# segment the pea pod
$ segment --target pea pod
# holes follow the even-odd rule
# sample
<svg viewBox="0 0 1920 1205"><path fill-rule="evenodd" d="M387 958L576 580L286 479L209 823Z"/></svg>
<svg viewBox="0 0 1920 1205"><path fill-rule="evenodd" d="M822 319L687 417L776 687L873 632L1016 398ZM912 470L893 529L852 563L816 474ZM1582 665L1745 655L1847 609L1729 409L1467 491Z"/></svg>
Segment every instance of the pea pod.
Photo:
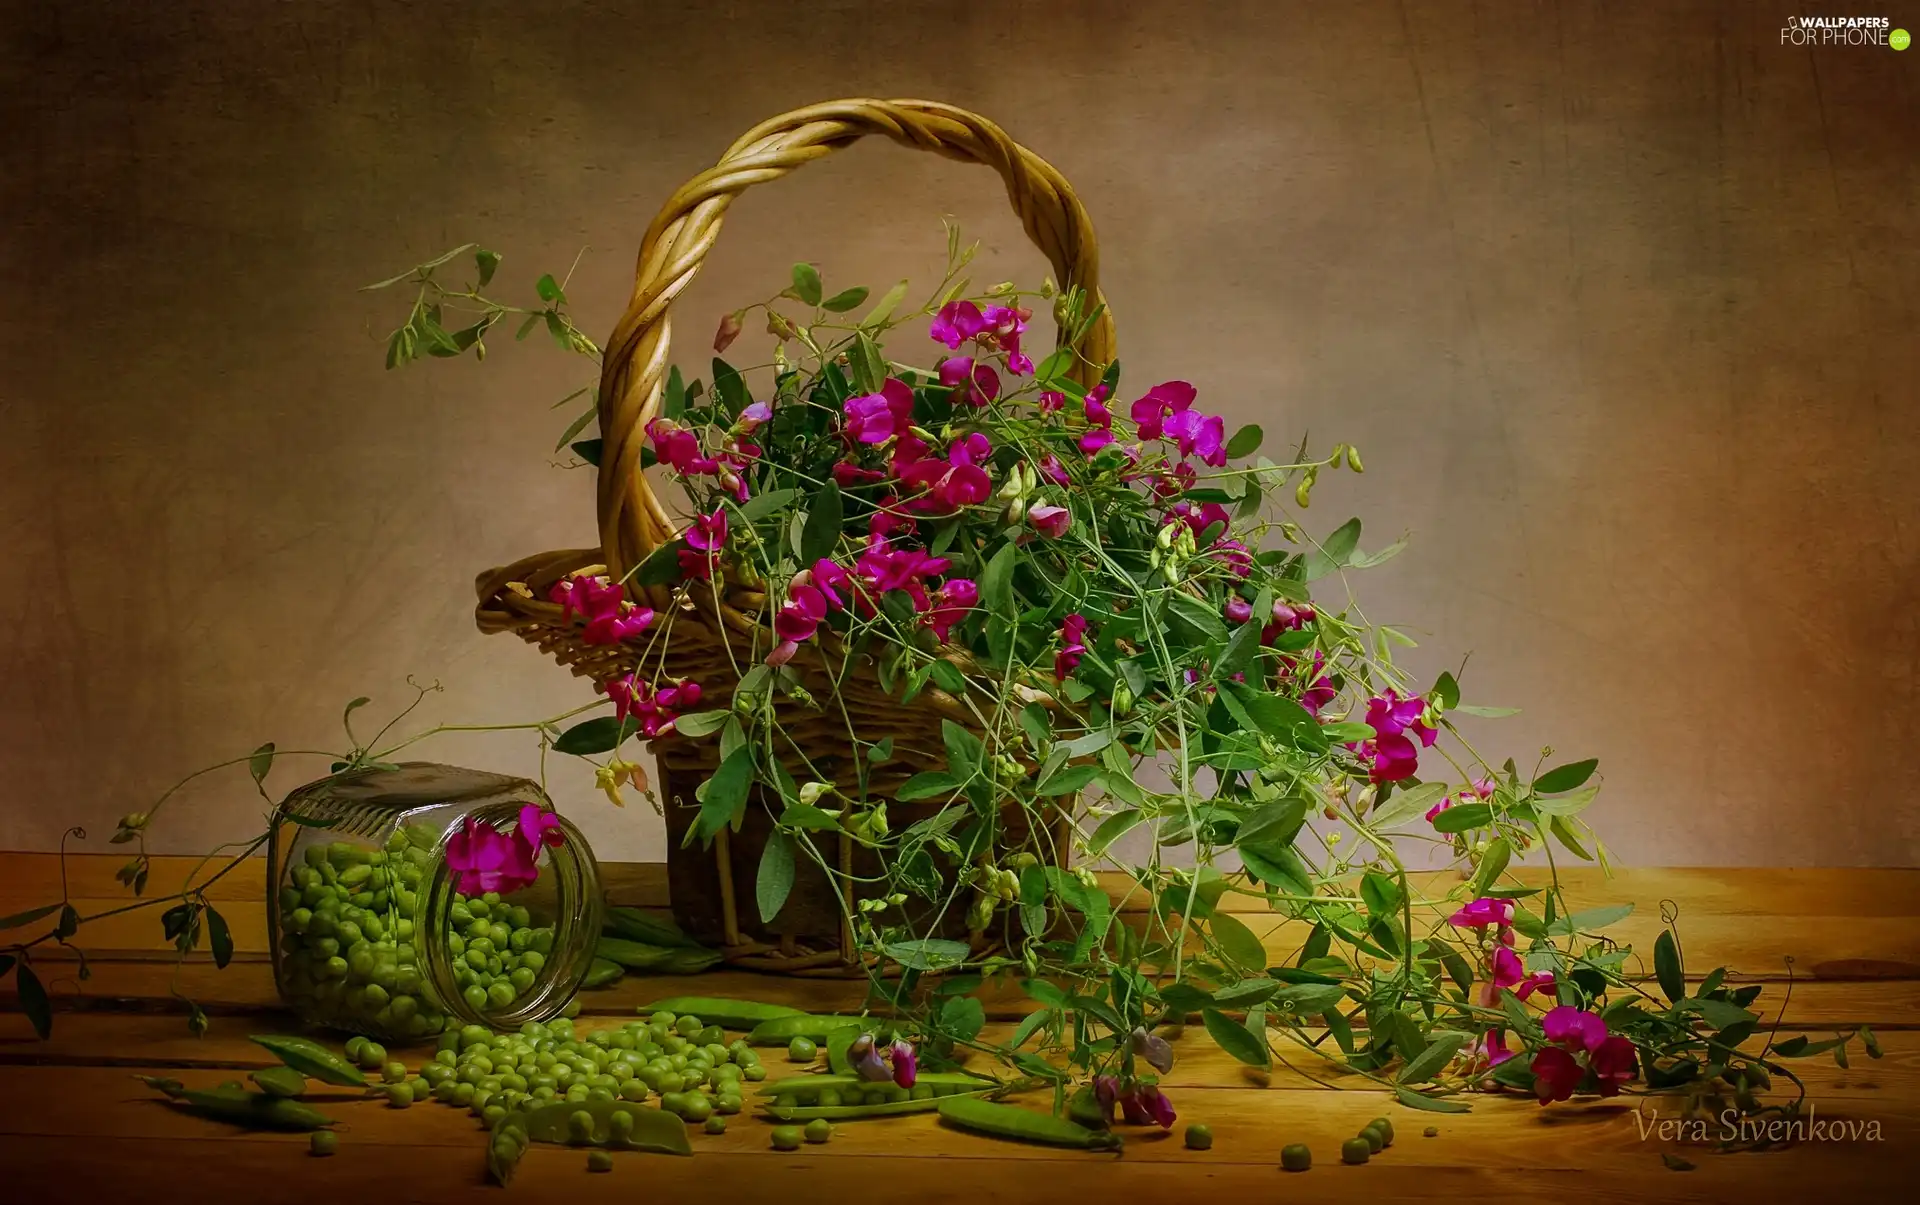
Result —
<svg viewBox="0 0 1920 1205"><path fill-rule="evenodd" d="M306 1078L291 1067L283 1065L255 1070L248 1076L266 1094L277 1097L299 1097L306 1091Z"/></svg>
<svg viewBox="0 0 1920 1205"><path fill-rule="evenodd" d="M627 969L644 971L661 969L673 960L676 950L672 948L652 945L618 937L609 936L603 933L596 944L595 953L599 959L615 963Z"/></svg>
<svg viewBox="0 0 1920 1205"><path fill-rule="evenodd" d="M294 1036L252 1035L250 1040L262 1046L281 1060L283 1064L306 1077L333 1085L359 1087L365 1086L366 1080L362 1072L325 1046L308 1038Z"/></svg>
<svg viewBox="0 0 1920 1205"><path fill-rule="evenodd" d="M872 1105L808 1106L772 1104L765 1107L766 1114L780 1122L804 1122L817 1119L832 1121L846 1121L895 1116L933 1111L942 1108L945 1101L989 1096L999 1090L998 1086L991 1085L971 1092L958 1092L942 1096L889 1102Z"/></svg>
<svg viewBox="0 0 1920 1205"><path fill-rule="evenodd" d="M962 1129L1008 1139L1055 1146L1091 1150L1113 1149L1122 1145L1119 1136L1109 1131L1093 1130L1067 1119L1036 1111L987 1101L974 1096L952 1096L940 1099L939 1114L944 1122Z"/></svg>
<svg viewBox="0 0 1920 1205"><path fill-rule="evenodd" d="M665 1011L680 1015L693 1015L710 1024L718 1025L729 1030L748 1031L762 1023L784 1017L805 1016L804 1011L790 1006L727 998L688 996L676 996L641 1007L643 1013Z"/></svg>
<svg viewBox="0 0 1920 1205"><path fill-rule="evenodd" d="M323 1129L334 1124L334 1120L295 1100L264 1094L223 1090L205 1091L186 1089L176 1081L141 1076L136 1077L162 1093L183 1109L196 1115L253 1129L267 1129L305 1132Z"/></svg>
<svg viewBox="0 0 1920 1205"><path fill-rule="evenodd" d="M675 948L697 948L699 944L692 939L669 918L659 917L632 907L614 906L606 909L602 927L603 933L652 946Z"/></svg>
<svg viewBox="0 0 1920 1205"><path fill-rule="evenodd" d="M558 1101L525 1111L520 1117L520 1127L531 1141L574 1144L568 1121L576 1113L585 1113L593 1119L594 1129L584 1145L609 1145L616 1124L612 1120L615 1114L628 1114L632 1119L631 1129L621 1144L625 1148L668 1154L692 1155L683 1120L660 1109L619 1100L598 1101Z"/></svg>
<svg viewBox="0 0 1920 1205"><path fill-rule="evenodd" d="M592 989L610 986L624 977L627 969L618 963L599 957L595 957L581 983L582 989Z"/></svg>
<svg viewBox="0 0 1920 1205"><path fill-rule="evenodd" d="M825 1042L836 1032L858 1026L864 1031L892 1024L881 1019L831 1015L798 1014L776 1017L756 1024L746 1037L749 1044L759 1046L787 1046L794 1037L806 1037L817 1042Z"/></svg>

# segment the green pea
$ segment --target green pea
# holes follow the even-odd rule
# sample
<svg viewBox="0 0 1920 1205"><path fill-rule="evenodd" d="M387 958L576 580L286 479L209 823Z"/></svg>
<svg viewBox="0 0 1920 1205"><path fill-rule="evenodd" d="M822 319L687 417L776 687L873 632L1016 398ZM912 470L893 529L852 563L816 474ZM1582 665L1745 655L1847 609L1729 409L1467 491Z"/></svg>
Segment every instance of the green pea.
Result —
<svg viewBox="0 0 1920 1205"><path fill-rule="evenodd" d="M483 1110L482 1120L487 1126L491 1127L499 1124L507 1114L508 1110L500 1104L490 1104Z"/></svg>
<svg viewBox="0 0 1920 1205"><path fill-rule="evenodd" d="M732 1115L740 1113L743 1107L743 1101L739 1095L724 1092L717 1095L714 1102L714 1111L719 1114Z"/></svg>
<svg viewBox="0 0 1920 1205"><path fill-rule="evenodd" d="M792 1126L776 1126L771 1132L771 1144L774 1149L784 1151L798 1150L802 1146L803 1137L800 1127Z"/></svg>
<svg viewBox="0 0 1920 1205"><path fill-rule="evenodd" d="M691 1016L680 1016L673 1024L674 1032L684 1039L692 1039L702 1031L703 1026L699 1018Z"/></svg>
<svg viewBox="0 0 1920 1205"><path fill-rule="evenodd" d="M727 1119L723 1116L716 1114L707 1118L703 1124L704 1132L710 1135L716 1135L725 1134L727 1127Z"/></svg>
<svg viewBox="0 0 1920 1205"><path fill-rule="evenodd" d="M1384 1135L1376 1128L1370 1125L1359 1131L1358 1138L1366 1143L1370 1154L1377 1153L1385 1147Z"/></svg>
<svg viewBox="0 0 1920 1205"><path fill-rule="evenodd" d="M697 1044L702 1046L715 1045L723 1045L725 1041L724 1031L718 1025L707 1025L698 1030L694 1035L687 1035Z"/></svg>
<svg viewBox="0 0 1920 1205"><path fill-rule="evenodd" d="M402 1083L409 1078L407 1069L404 1064L398 1061L391 1061L386 1064L382 1070L383 1079L390 1084Z"/></svg>
<svg viewBox="0 0 1920 1205"><path fill-rule="evenodd" d="M541 1085L533 1088L530 1093L531 1098L544 1102L553 1100L556 1094L554 1088L550 1085Z"/></svg>
<svg viewBox="0 0 1920 1205"><path fill-rule="evenodd" d="M1437 1126L1427 1126L1422 1130L1423 1137L1431 1138L1438 1136L1439 1130Z"/></svg>
<svg viewBox="0 0 1920 1205"><path fill-rule="evenodd" d="M1312 1156L1310 1148L1303 1144L1290 1144L1283 1148L1281 1154L1281 1166L1285 1171L1296 1172L1310 1170L1312 1163Z"/></svg>
<svg viewBox="0 0 1920 1205"><path fill-rule="evenodd" d="M312 1133L309 1140L310 1152L313 1156L322 1157L332 1156L338 1150L338 1137L334 1132L327 1130L320 1130Z"/></svg>
<svg viewBox="0 0 1920 1205"><path fill-rule="evenodd" d="M684 1095L677 1091L660 1094L660 1108L664 1111L678 1115L682 1110L685 1099Z"/></svg>
<svg viewBox="0 0 1920 1205"><path fill-rule="evenodd" d="M683 1108L681 1114L686 1121L694 1123L701 1123L708 1119L714 1111L712 1103L707 1097L697 1094L688 1094L683 1097Z"/></svg>
<svg viewBox="0 0 1920 1205"><path fill-rule="evenodd" d="M599 1173L612 1172L614 1163L612 1155L608 1151L600 1149L596 1149L588 1152L586 1163L587 1170L592 1173Z"/></svg>
<svg viewBox="0 0 1920 1205"><path fill-rule="evenodd" d="M512 1004L516 995L514 987L510 983L502 982L495 982L487 989L486 998L490 1006L495 1009L504 1009Z"/></svg>
<svg viewBox="0 0 1920 1205"><path fill-rule="evenodd" d="M1349 1164L1364 1164L1369 1161L1373 1148L1365 1137L1356 1137L1343 1142L1341 1149L1342 1161Z"/></svg>
<svg viewBox="0 0 1920 1205"><path fill-rule="evenodd" d="M595 1129L595 1119L589 1111L581 1110L568 1115L567 1130L569 1141L577 1145L584 1145L592 1140Z"/></svg>
<svg viewBox="0 0 1920 1205"><path fill-rule="evenodd" d="M817 1056L817 1045L810 1039L802 1036L793 1038L788 1046L788 1057L791 1062L800 1063L811 1063Z"/></svg>
<svg viewBox="0 0 1920 1205"><path fill-rule="evenodd" d="M566 1089L564 1096L568 1102L581 1103L588 1100L592 1091L583 1081L576 1081Z"/></svg>
<svg viewBox="0 0 1920 1205"><path fill-rule="evenodd" d="M468 985L463 991L462 996L467 1005L475 1012L485 1012L489 1004L488 990L476 983Z"/></svg>
<svg viewBox="0 0 1920 1205"><path fill-rule="evenodd" d="M453 1085L450 1101L458 1108L466 1108L470 1106L476 1089L471 1083L457 1083Z"/></svg>
<svg viewBox="0 0 1920 1205"><path fill-rule="evenodd" d="M646 1100L649 1094L649 1089L645 1083L637 1079L628 1079L620 1084L618 1091L620 1097L630 1101L641 1102Z"/></svg>
<svg viewBox="0 0 1920 1205"><path fill-rule="evenodd" d="M1394 1131L1392 1123L1389 1118L1383 1116L1374 1118L1367 1123L1368 1127L1377 1129L1381 1132L1384 1145L1390 1147L1394 1141Z"/></svg>
<svg viewBox="0 0 1920 1205"><path fill-rule="evenodd" d="M807 1122L804 1128L803 1135L806 1142L814 1144L823 1144L829 1141L832 1135L832 1126L824 1117Z"/></svg>
<svg viewBox="0 0 1920 1205"><path fill-rule="evenodd" d="M744 1068L743 1073L744 1079L750 1082L762 1082L766 1077L766 1071L764 1067L758 1064L753 1064Z"/></svg>
<svg viewBox="0 0 1920 1205"><path fill-rule="evenodd" d="M426 1079L416 1076L408 1081L407 1085L416 1103L428 1098L432 1092L432 1088Z"/></svg>
<svg viewBox="0 0 1920 1205"><path fill-rule="evenodd" d="M388 1103L391 1108L402 1109L409 1107L414 1103L414 1096L412 1088L408 1085L403 1083L390 1083L385 1090Z"/></svg>
<svg viewBox="0 0 1920 1205"><path fill-rule="evenodd" d="M663 1010L656 1010L647 1019L650 1027L655 1026L666 1028L673 1026L677 1020L677 1016L671 1012Z"/></svg>
<svg viewBox="0 0 1920 1205"><path fill-rule="evenodd" d="M371 1041L366 1036L356 1035L347 1040L344 1046L344 1052L347 1059L358 1064L360 1060L361 1053Z"/></svg>
<svg viewBox="0 0 1920 1205"><path fill-rule="evenodd" d="M1188 1149L1205 1151L1213 1146L1213 1136L1209 1126L1199 1123L1195 1123L1188 1126L1185 1132L1185 1144Z"/></svg>

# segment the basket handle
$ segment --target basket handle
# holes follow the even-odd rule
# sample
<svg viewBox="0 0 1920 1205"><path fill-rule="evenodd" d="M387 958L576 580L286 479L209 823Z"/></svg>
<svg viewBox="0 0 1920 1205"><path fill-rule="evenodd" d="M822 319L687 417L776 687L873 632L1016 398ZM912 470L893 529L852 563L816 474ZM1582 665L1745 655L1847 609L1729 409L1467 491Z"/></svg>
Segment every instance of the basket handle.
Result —
<svg viewBox="0 0 1920 1205"><path fill-rule="evenodd" d="M1058 171L985 118L954 106L919 100L846 99L805 107L760 123L732 145L718 163L679 188L654 219L642 243L631 301L606 345L598 405L603 444L598 482L599 526L607 568L617 579L678 534L672 518L651 490L639 462L646 426L661 408L668 367L671 301L695 279L734 199L752 185L776 179L873 133L961 161L988 164L999 172L1030 240L1046 254L1063 287L1078 285L1099 303L1097 243L1087 211ZM1093 372L1113 358L1115 334L1105 309L1082 338L1075 378L1091 386Z"/></svg>

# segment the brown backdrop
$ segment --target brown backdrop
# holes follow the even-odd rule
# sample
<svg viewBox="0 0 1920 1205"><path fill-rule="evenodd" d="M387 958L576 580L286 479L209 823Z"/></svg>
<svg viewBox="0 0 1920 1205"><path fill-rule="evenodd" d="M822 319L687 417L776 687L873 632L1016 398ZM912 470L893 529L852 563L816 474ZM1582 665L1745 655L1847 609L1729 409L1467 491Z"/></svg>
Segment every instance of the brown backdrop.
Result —
<svg viewBox="0 0 1920 1205"><path fill-rule="evenodd" d="M1608 787L1592 814L1623 858L1640 863L1913 863L1920 831L1907 784L1916 669L1915 313L1920 51L1782 48L1776 8L1737 3L937 3L6 3L2 7L0 541L11 578L0 600L0 847L50 847L69 823L102 831L187 770L272 739L289 748L332 748L344 700L367 693L378 716L406 699L409 672L446 685L418 714L455 723L529 719L583 701L582 686L517 642L480 638L470 623L472 574L517 555L591 540L591 480L552 467L553 401L581 381L552 348L501 341L492 360L383 372L379 336L399 301L354 289L465 239L505 253L501 280L520 291L588 246L570 291L595 330L614 319L639 233L664 195L763 115L836 94L923 95L980 108L1061 167L1090 201L1132 381L1189 376L1208 405L1281 436L1357 442L1370 473L1324 482L1310 516L1324 531L1357 510L1375 545L1412 530L1412 550L1360 581L1371 615L1416 629L1428 673L1469 653L1468 700L1527 709L1474 731L1495 756L1600 755ZM948 212L987 243L985 279L1039 274L989 175L887 146L863 146L741 202L679 328L691 363L720 310L774 292L792 258L819 261L831 286L929 276ZM246 832L261 803L231 780L190 794L160 845L185 851ZM616 815L569 769L555 790L609 856L658 856L660 824L642 809ZM425 750L493 768L531 768L524 738L481 734Z"/></svg>

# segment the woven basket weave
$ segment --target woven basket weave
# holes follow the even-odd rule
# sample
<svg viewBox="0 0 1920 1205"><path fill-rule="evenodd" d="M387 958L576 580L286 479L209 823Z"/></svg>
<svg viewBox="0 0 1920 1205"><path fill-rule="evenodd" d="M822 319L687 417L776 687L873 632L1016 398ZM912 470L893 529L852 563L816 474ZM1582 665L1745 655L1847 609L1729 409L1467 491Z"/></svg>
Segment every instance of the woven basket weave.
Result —
<svg viewBox="0 0 1920 1205"><path fill-rule="evenodd" d="M849 99L797 109L754 127L669 199L645 233L632 298L605 347L598 403L602 450L598 484L600 547L544 553L479 575L477 621L483 632L512 631L597 685L633 671L699 681L705 707L727 707L737 683L735 664L753 664L753 648L769 649L771 612L765 592L728 581L696 582L670 617L673 589L655 586L641 592L671 625L668 639L613 645L588 644L547 597L550 587L570 574L598 566L617 580L680 532L639 467L646 425L660 411L668 369L671 303L696 277L733 200L752 185L774 180L869 135L996 169L1031 241L1046 255L1063 287L1078 286L1098 305L1098 249L1087 212L1059 172L985 118L953 106L917 100ZM751 882L773 822L762 798L750 798L746 821L738 832L722 831L709 852L683 849L695 787L717 767L715 741L668 738L654 742L667 808L670 886L676 918L693 934L720 945L735 965L800 974L839 974L859 969L834 885L803 859L787 905L770 925L743 924L735 883ZM915 772L945 767L941 719L976 727L970 711L933 686L907 706L884 690L868 664L833 685L821 668L792 663L816 699L837 693L866 740L894 737L894 760L868 770L866 794L886 798L896 827L937 811L938 805L893 803L896 788ZM845 721L784 699L775 705L780 723L819 769L844 789L857 786ZM1114 357L1112 324L1103 307L1079 344L1081 383ZM841 871L873 875L867 851L841 837L838 851ZM1065 855L1066 808L1054 818L1054 848ZM841 653L823 629L823 651Z"/></svg>

